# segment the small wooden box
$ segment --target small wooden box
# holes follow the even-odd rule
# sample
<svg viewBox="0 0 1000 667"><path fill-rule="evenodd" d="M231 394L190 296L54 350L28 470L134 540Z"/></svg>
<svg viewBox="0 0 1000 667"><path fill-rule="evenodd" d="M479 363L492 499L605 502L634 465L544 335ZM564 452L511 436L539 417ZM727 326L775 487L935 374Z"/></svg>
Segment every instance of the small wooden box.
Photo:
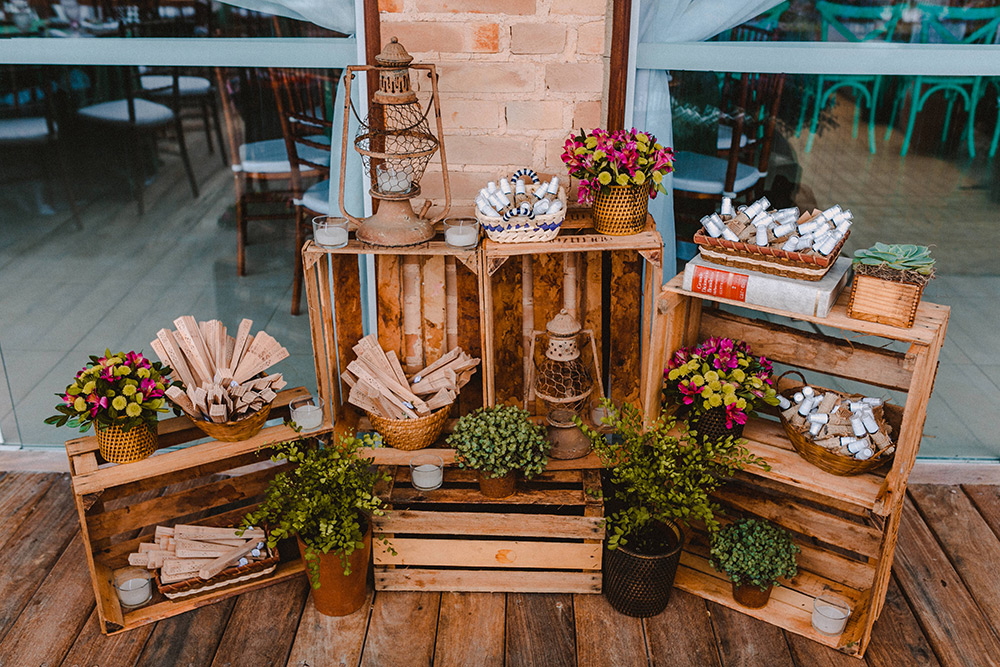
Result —
<svg viewBox="0 0 1000 667"><path fill-rule="evenodd" d="M380 485L379 494L393 510L375 521L375 536L388 536L395 555L382 543L374 543L375 590L414 590L484 592L600 593L604 529L599 470L549 470L529 482L520 481L517 495L502 499L486 498L480 493L474 472L446 467L443 487L433 491L419 491L411 485L409 466L380 466L392 477L390 482Z"/></svg>
<svg viewBox="0 0 1000 667"><path fill-rule="evenodd" d="M888 281L865 275L855 275L853 281L847 313L850 318L905 328L909 328L913 326L924 286L914 284Z"/></svg>

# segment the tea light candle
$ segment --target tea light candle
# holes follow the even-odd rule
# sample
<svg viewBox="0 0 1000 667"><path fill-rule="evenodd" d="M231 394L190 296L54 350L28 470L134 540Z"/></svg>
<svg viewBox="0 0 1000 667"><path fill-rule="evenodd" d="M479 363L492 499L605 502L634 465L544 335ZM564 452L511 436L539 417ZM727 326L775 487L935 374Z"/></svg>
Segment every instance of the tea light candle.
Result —
<svg viewBox="0 0 1000 667"><path fill-rule="evenodd" d="M407 192L411 187L411 181L408 175L403 172L398 172L391 168L379 168L377 174L377 187L379 191L396 193Z"/></svg>
<svg viewBox="0 0 1000 667"><path fill-rule="evenodd" d="M129 567L115 572L114 586L120 601L123 607L133 608L144 604L151 599L152 591L149 571L145 569L136 567Z"/></svg>
<svg viewBox="0 0 1000 667"><path fill-rule="evenodd" d="M313 223L314 241L318 246L326 248L338 248L345 247L348 243L348 235L347 220L325 216L319 216L313 219Z"/></svg>
<svg viewBox="0 0 1000 667"><path fill-rule="evenodd" d="M427 491L439 488L443 482L443 460L439 456L431 454L421 454L413 457L410 461L411 478L413 486L418 490Z"/></svg>
<svg viewBox="0 0 1000 667"><path fill-rule="evenodd" d="M841 635L851 614L851 608L846 602L830 595L821 595L813 600L812 626L819 633L830 636Z"/></svg>
<svg viewBox="0 0 1000 667"><path fill-rule="evenodd" d="M291 419L304 431L308 431L313 430L321 426L323 417L322 407L316 406L311 396L297 399L290 403L290 407Z"/></svg>
<svg viewBox="0 0 1000 667"><path fill-rule="evenodd" d="M476 220L471 218L447 218L444 224L445 240L448 246L459 248L472 248L476 246L478 241L478 224Z"/></svg>

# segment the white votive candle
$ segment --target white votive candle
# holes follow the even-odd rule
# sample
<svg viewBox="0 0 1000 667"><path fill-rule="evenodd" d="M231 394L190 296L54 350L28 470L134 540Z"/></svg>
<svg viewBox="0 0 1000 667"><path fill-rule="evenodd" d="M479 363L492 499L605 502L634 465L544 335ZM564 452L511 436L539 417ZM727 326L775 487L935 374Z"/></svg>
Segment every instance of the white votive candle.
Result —
<svg viewBox="0 0 1000 667"><path fill-rule="evenodd" d="M322 408L316 405L311 396L297 399L290 403L290 412L292 421L304 431L309 431L318 428L322 423L323 415Z"/></svg>
<svg viewBox="0 0 1000 667"><path fill-rule="evenodd" d="M151 599L152 591L149 571L141 568L129 567L115 573L114 586L122 606L131 608L143 605Z"/></svg>
<svg viewBox="0 0 1000 667"><path fill-rule="evenodd" d="M318 246L331 249L345 247L348 243L348 233L347 220L345 219L323 216L319 216L313 219L313 223L314 241Z"/></svg>
<svg viewBox="0 0 1000 667"><path fill-rule="evenodd" d="M420 454L413 457L410 462L412 485L418 490L427 491L439 488L443 482L443 460L439 456L431 454Z"/></svg>
<svg viewBox="0 0 1000 667"><path fill-rule="evenodd" d="M812 618L812 626L816 631L829 636L837 636L842 634L851 613L849 605L844 601L829 595L822 595L814 599Z"/></svg>
<svg viewBox="0 0 1000 667"><path fill-rule="evenodd" d="M473 218L447 218L444 223L444 234L447 245L458 248L473 248L477 245L479 233L478 222Z"/></svg>
<svg viewBox="0 0 1000 667"><path fill-rule="evenodd" d="M404 172L395 170L391 168L379 168L377 172L377 189L386 193L400 193L409 191L411 187L411 181L408 175Z"/></svg>

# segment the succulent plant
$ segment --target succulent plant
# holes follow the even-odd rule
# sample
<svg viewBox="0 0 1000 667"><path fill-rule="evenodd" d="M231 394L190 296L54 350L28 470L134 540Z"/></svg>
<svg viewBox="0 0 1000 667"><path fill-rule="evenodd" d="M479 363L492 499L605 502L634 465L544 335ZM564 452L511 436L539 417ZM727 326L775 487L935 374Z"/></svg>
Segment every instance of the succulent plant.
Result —
<svg viewBox="0 0 1000 667"><path fill-rule="evenodd" d="M928 276L933 275L935 260L931 257L929 247L910 244L889 244L877 243L870 248L856 251L853 260L855 265L877 266L883 266L901 271L911 271L921 275Z"/></svg>

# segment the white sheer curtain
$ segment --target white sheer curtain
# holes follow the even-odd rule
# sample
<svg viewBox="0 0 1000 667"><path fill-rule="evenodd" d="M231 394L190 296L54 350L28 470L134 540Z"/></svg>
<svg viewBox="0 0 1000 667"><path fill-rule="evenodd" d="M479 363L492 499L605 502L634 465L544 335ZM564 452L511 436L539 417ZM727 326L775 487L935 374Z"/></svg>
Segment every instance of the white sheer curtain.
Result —
<svg viewBox="0 0 1000 667"><path fill-rule="evenodd" d="M310 22L325 28L349 35L354 34L356 29L354 0L220 0L226 4L264 13Z"/></svg>
<svg viewBox="0 0 1000 667"><path fill-rule="evenodd" d="M723 31L742 24L778 4L782 0L640 0L639 44L702 41ZM653 133L662 145L673 146L669 76L665 70L637 69L634 90L633 126ZM671 279L676 262L673 198L661 196L650 202L650 210L664 239L664 280ZM668 175L664 184L668 191L672 191L672 178Z"/></svg>

